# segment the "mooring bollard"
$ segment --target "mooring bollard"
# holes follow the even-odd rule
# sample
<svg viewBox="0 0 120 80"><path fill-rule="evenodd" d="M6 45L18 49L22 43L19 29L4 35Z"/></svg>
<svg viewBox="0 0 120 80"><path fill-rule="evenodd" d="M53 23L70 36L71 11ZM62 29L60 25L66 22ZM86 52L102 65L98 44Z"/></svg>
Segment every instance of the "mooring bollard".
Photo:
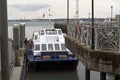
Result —
<svg viewBox="0 0 120 80"><path fill-rule="evenodd" d="M19 27L20 29L20 50L19 48L20 52L20 56L23 57L24 57L25 48L24 47L25 34L25 23L20 23Z"/></svg>
<svg viewBox="0 0 120 80"><path fill-rule="evenodd" d="M13 41L15 54L15 66L20 66L20 55L18 54L20 54L19 50L20 44L20 29L18 25L16 24L14 24L13 29Z"/></svg>
<svg viewBox="0 0 120 80"><path fill-rule="evenodd" d="M20 23L19 28L20 26L20 48L23 48L24 46L25 33L25 23Z"/></svg>

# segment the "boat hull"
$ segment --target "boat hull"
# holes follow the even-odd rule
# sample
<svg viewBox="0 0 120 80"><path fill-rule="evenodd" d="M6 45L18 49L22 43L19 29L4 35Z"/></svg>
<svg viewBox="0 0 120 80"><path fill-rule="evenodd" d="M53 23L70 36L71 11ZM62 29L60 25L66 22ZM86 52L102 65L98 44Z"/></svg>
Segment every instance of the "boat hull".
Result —
<svg viewBox="0 0 120 80"><path fill-rule="evenodd" d="M42 61L41 62L37 61L32 61L32 62L28 64L28 71L33 71L31 72L36 71L49 70L76 70L76 69L78 62L77 60L71 61L67 60L69 61L44 61L46 62Z"/></svg>
<svg viewBox="0 0 120 80"><path fill-rule="evenodd" d="M34 71L38 70L36 71L41 70L57 70L55 69L60 70L76 70L78 62L78 60L75 56L67 54L68 55L65 55L66 51L65 53L63 52L48 52L42 53L45 55L39 56L35 56L32 54L31 54L28 52L26 57L27 59L28 70L30 71Z"/></svg>

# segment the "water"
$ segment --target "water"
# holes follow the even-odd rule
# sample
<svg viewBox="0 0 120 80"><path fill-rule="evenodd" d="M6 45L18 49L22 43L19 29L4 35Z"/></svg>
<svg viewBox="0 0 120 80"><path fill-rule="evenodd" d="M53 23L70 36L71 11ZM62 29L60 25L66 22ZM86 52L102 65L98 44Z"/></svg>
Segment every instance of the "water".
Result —
<svg viewBox="0 0 120 80"><path fill-rule="evenodd" d="M51 22L49 25L49 22L9 22L8 25L9 26L8 29L8 37L13 39L13 26L14 24L18 24L19 25L21 23L25 23L26 25L25 30L25 34L28 39L30 39L31 38L34 31L38 31L40 28L45 27L54 26L54 22Z"/></svg>
<svg viewBox="0 0 120 80"><path fill-rule="evenodd" d="M28 80L78 80L77 77L76 71L44 71L42 72L29 73L28 75Z"/></svg>
<svg viewBox="0 0 120 80"><path fill-rule="evenodd" d="M80 61L79 63L76 71L46 71L34 72L30 72L27 74L28 80L85 80L85 67ZM37 31L42 27L50 26L49 25L49 23L47 22L26 22L26 29L25 27L26 31L26 36L29 40L32 36L33 31ZM12 28L14 27L11 27L15 24L18 24L22 22L9 22L8 32L9 34L8 33L9 38L13 38L13 30ZM91 73L90 78L91 76L91 80L100 80L100 73L98 72L93 71L89 72ZM55 25L54 24L54 23L53 21L50 25L51 26Z"/></svg>
<svg viewBox="0 0 120 80"><path fill-rule="evenodd" d="M85 80L85 69L84 65L80 62L79 63L76 71L61 71L57 70L51 71L45 71L33 72L29 72L27 78L27 80ZM100 80L100 78L99 74L100 76L99 72L92 71L89 73L91 73L90 77L91 76L90 80Z"/></svg>

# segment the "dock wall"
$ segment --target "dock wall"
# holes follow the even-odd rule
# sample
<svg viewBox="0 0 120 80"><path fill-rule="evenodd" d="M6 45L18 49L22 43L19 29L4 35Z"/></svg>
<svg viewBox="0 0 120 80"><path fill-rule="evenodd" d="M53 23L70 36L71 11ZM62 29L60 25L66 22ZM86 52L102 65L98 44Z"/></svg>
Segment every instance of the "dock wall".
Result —
<svg viewBox="0 0 120 80"><path fill-rule="evenodd" d="M102 50L92 50L88 47L87 47L84 45L80 44L80 42L69 36L66 36L65 39L66 47L72 51L70 52L73 52L79 59L88 69L102 72L111 73L117 74L120 75L120 63L119 58L120 60L120 54L117 52L108 51Z"/></svg>

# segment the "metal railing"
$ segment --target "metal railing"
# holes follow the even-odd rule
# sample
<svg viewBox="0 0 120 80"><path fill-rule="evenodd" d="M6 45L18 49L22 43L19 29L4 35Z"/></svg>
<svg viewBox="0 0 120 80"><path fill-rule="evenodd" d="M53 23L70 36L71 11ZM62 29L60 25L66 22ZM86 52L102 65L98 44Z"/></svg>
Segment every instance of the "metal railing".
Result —
<svg viewBox="0 0 120 80"><path fill-rule="evenodd" d="M120 51L120 27L116 27L116 25L112 23L104 23L100 24L96 24L94 25L95 33L95 49L107 50L111 50ZM91 25L87 24L75 25L77 24L69 24L67 30L68 28L68 35L79 41L81 41L79 42L89 47L91 46L92 35L91 37L92 28Z"/></svg>

